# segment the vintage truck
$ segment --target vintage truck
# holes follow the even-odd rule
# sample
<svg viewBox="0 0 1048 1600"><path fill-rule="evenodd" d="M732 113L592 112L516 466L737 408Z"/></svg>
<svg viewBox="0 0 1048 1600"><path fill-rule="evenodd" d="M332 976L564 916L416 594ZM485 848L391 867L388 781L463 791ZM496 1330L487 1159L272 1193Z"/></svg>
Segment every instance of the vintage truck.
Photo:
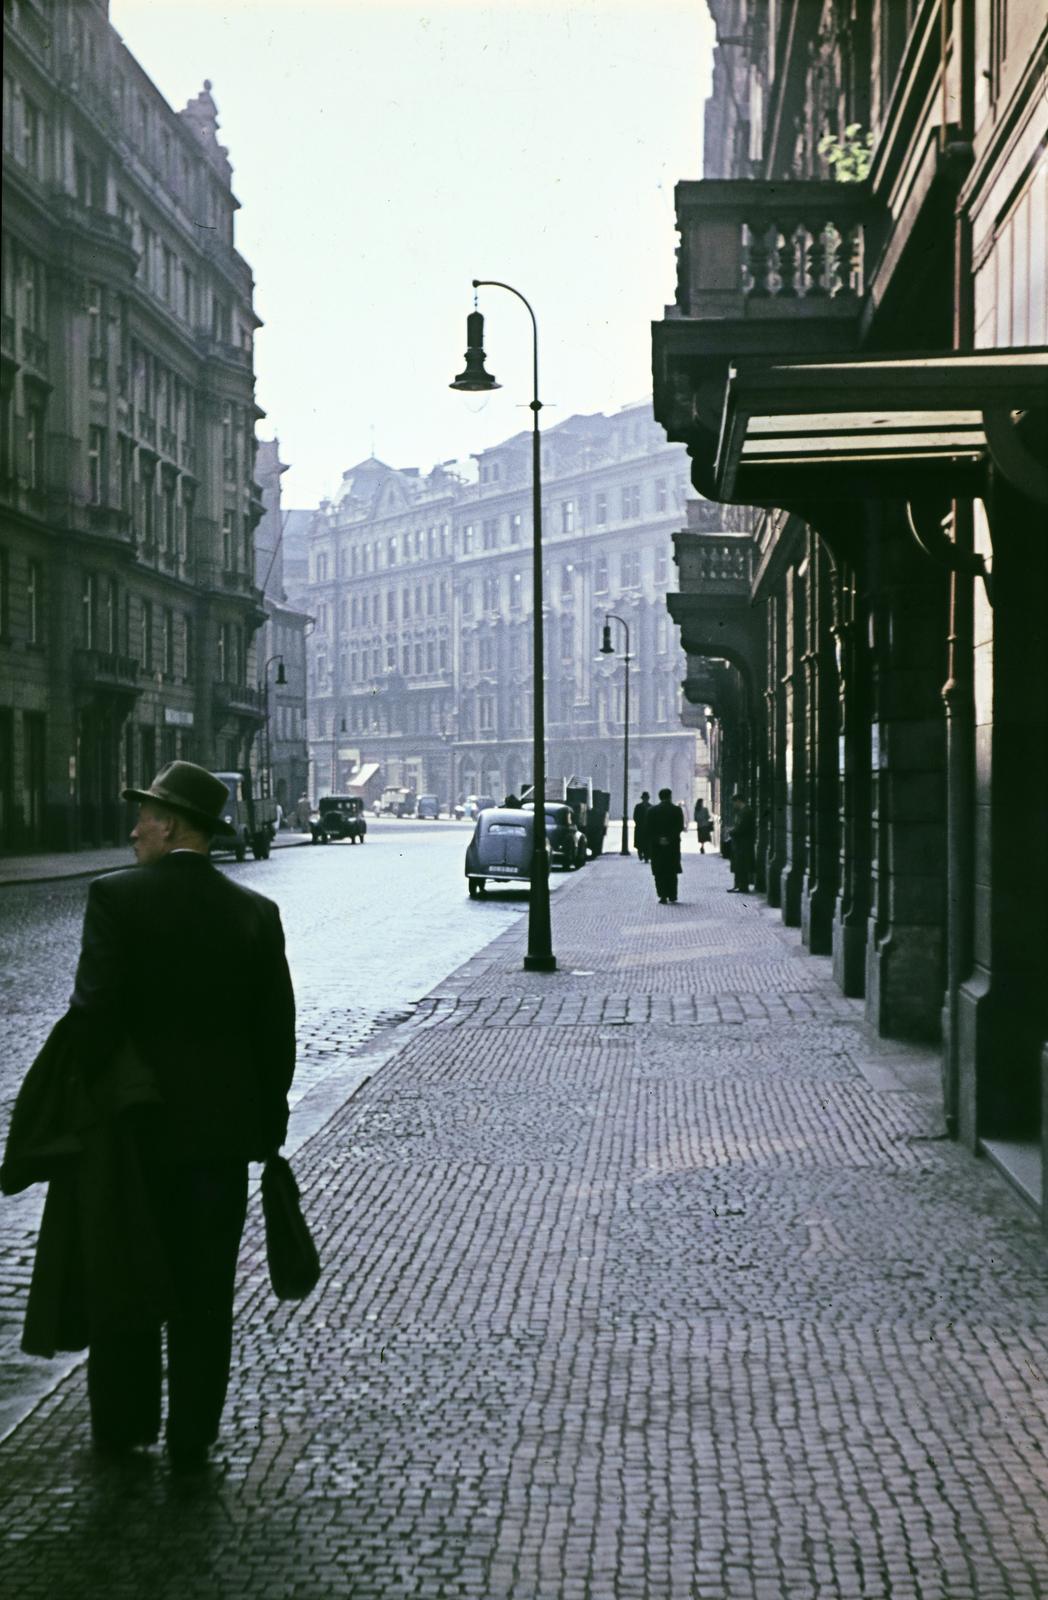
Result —
<svg viewBox="0 0 1048 1600"><path fill-rule="evenodd" d="M229 792L228 804L223 808L223 818L235 828L234 837L217 836L211 840L211 852L231 850L239 863L245 861L249 847L256 861L268 859L277 827L277 802L273 800L254 796L251 773L243 771L220 771L213 774L224 784Z"/></svg>

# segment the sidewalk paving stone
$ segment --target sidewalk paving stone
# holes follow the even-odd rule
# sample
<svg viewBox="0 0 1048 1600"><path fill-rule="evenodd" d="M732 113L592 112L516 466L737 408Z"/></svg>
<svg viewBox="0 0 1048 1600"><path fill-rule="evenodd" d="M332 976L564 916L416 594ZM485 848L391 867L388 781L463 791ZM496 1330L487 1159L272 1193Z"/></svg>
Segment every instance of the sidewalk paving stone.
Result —
<svg viewBox="0 0 1048 1600"><path fill-rule="evenodd" d="M1038 1224L992 1171L944 1138L931 1054L870 1039L857 1004L836 993L825 959L808 957L754 899L728 898L720 860L688 856L680 906L655 906L648 873L635 861L602 860L555 898L556 975L523 973L524 928L517 924L435 991L384 1044L380 1067L301 1144L294 1163L326 1268L318 1289L302 1306L275 1303L266 1281L260 1216L253 1212L244 1238L233 1383L214 1471L197 1484L171 1479L157 1451L104 1471L89 1453L82 1373L70 1375L0 1447L6 1593L21 1600L107 1596L495 1600L1024 1600L1048 1593L1048 1296ZM351 1030L334 1021L332 1048L354 1050Z"/></svg>

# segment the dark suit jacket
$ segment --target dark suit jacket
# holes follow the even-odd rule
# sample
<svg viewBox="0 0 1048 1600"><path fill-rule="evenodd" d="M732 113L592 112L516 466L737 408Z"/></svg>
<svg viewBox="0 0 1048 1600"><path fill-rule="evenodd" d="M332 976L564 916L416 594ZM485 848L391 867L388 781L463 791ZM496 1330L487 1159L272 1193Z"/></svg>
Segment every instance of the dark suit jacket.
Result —
<svg viewBox="0 0 1048 1600"><path fill-rule="evenodd" d="M69 1007L70 1046L88 1073L101 1069L127 1041L154 1076L160 1099L158 1154L177 1161L259 1160L284 1141L288 1117L287 1096L295 1059L294 1003L278 907L268 899L231 881L199 853L175 852L154 863L98 878L91 884L73 998Z"/></svg>
<svg viewBox="0 0 1048 1600"><path fill-rule="evenodd" d="M645 824L645 833L648 852L651 857L653 867L680 865L681 836L685 830L683 810L679 805L660 801L657 805L652 806L648 812Z"/></svg>

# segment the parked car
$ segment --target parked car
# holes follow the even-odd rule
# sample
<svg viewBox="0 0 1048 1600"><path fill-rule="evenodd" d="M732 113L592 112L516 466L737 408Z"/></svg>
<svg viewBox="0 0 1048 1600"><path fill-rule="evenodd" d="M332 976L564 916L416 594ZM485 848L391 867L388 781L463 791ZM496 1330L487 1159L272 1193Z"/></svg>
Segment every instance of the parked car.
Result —
<svg viewBox="0 0 1048 1600"><path fill-rule="evenodd" d="M473 834L466 851L465 869L470 897L483 896L488 879L498 882L530 881L535 810L529 803L520 808L487 807L477 816ZM568 804L549 802L545 808L545 833L551 864L572 871L586 863L586 843Z"/></svg>
<svg viewBox="0 0 1048 1600"><path fill-rule="evenodd" d="M212 774L227 787L228 800L222 811L223 819L235 829L233 837L217 836L211 840L211 852L231 850L238 862L244 862L249 847L256 860L268 859L273 839L276 833L277 801L254 797L250 772L223 771Z"/></svg>
<svg viewBox="0 0 1048 1600"><path fill-rule="evenodd" d="M319 800L317 811L310 817L310 827L313 843L325 843L330 839L349 839L351 843L364 843L367 830L367 823L364 813L364 800L358 796L326 795Z"/></svg>
<svg viewBox="0 0 1048 1600"><path fill-rule="evenodd" d="M534 824L534 814L519 808L486 807L477 815L473 833L465 854L465 871L470 897L483 896L488 878L497 882L530 881Z"/></svg>
<svg viewBox="0 0 1048 1600"><path fill-rule="evenodd" d="M547 801L545 807L545 828L551 856L551 866L573 871L587 863L587 839L580 829L573 808L568 803ZM526 801L523 809L530 812L533 808L533 802Z"/></svg>
<svg viewBox="0 0 1048 1600"><path fill-rule="evenodd" d="M431 794L422 794L418 798L415 815L420 819L429 820L435 820L439 819L441 812L440 802L438 796Z"/></svg>
<svg viewBox="0 0 1048 1600"><path fill-rule="evenodd" d="M492 808L497 804L493 796L471 794L466 796L464 801L457 802L454 808L454 814L457 819L464 819L475 820L482 810Z"/></svg>
<svg viewBox="0 0 1048 1600"><path fill-rule="evenodd" d="M373 808L375 816L394 816L400 818L415 815L416 795L414 790L403 787L389 786L383 790L381 796L375 802Z"/></svg>

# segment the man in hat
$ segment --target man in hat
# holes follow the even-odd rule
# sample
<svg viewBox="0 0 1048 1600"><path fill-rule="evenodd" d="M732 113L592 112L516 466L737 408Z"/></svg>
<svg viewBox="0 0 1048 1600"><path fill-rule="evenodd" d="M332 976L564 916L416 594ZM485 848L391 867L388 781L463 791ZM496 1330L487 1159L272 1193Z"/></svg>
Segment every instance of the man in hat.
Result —
<svg viewBox="0 0 1048 1600"><path fill-rule="evenodd" d="M211 837L234 832L221 816L229 795L221 780L193 763L175 760L160 771L149 788L123 791L141 805L132 840L138 867L96 878L90 887L77 974L68 1016L73 1058L89 1080L128 1046L155 1084L157 1105L138 1109L135 1133L152 1225L171 1292L166 1314L168 1390L167 1449L175 1470L200 1470L216 1437L229 1376L235 1271L246 1206L248 1163L278 1149L285 1137L295 1055L294 1004L278 907L214 868L208 856ZM88 1382L93 1434L99 1449L117 1453L157 1439L161 1420L161 1320L127 1312L90 1331Z"/></svg>

